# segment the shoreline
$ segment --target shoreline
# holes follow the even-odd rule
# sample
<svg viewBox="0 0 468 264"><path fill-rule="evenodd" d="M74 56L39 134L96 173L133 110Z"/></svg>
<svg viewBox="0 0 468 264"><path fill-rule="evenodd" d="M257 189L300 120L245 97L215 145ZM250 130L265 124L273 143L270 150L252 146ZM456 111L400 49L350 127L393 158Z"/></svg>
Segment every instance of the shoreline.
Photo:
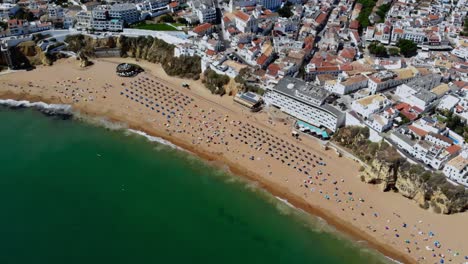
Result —
<svg viewBox="0 0 468 264"><path fill-rule="evenodd" d="M65 59L50 67L40 67L34 71L8 74L0 77L0 98L5 98L71 106L77 118L113 129L127 129L149 138L154 136L181 148L211 165L243 178L257 183L263 189L272 195L285 200L299 210L324 219L328 224L355 241L366 241L365 248L375 249L388 258L405 263L435 263L442 256L447 262L458 263L464 263L462 257L468 253L468 230L463 228L468 220L468 212L452 215L438 215L419 208L415 202L395 193L384 193L378 187L360 182L359 175L359 163L347 156L338 157L333 149L325 150L315 139L305 136L295 139L290 136L293 120L273 109L269 109L253 114L237 104L228 96L221 97L212 95L199 81L189 80L168 76L159 65L141 61L136 62L145 69L145 73L133 78L116 77L114 69L119 62L134 62L130 59L106 58L85 69L79 68L74 60ZM144 88L149 88L147 98L169 109L161 111L172 115L170 119L148 106L149 102L139 102L124 96L127 90L139 93ZM436 240L445 246L441 249L426 250ZM190 89L180 87L183 82L189 83ZM436 233L438 237L427 236L429 232Z"/></svg>
<svg viewBox="0 0 468 264"><path fill-rule="evenodd" d="M151 142L151 140L146 136L158 138L163 142L156 140L157 143L167 145L173 147L178 150L187 151L190 155L194 155L204 161L209 163L209 165L222 170L237 177L240 177L259 184L258 187L263 189L283 203L293 207L294 210L301 210L306 213L324 220L326 224L331 226L351 239L355 242L365 241L365 247L375 250L391 261L403 263L418 263L395 250L389 250L386 245L382 244L371 237L363 235L360 231L350 227L337 219L323 208L314 207L293 194L281 190L281 188L273 183L264 182L261 176L256 175L256 173L245 170L239 166L234 164L227 160L221 160L215 156L188 145L182 142L176 142L176 138L166 138L162 135L156 135L142 127L134 126L128 124L124 121L111 117L85 114L84 120L88 117L95 118L103 118L112 123L124 123L129 126L125 129L140 136L144 137ZM0 100L10 100L18 102L27 101L31 104L25 106L19 105L17 106L0 103L6 107L34 108L34 109L42 112L42 103L51 106L63 106L67 104L56 104L52 102L47 102L41 98L30 97L28 96L21 98L11 98L12 95L6 96L0 93ZM77 113L70 104L66 106L70 106L70 114L75 117ZM97 125L107 128L103 123ZM117 130L122 130L125 128L119 128ZM36 104L41 104L41 108ZM144 135L137 132L139 132L146 134Z"/></svg>

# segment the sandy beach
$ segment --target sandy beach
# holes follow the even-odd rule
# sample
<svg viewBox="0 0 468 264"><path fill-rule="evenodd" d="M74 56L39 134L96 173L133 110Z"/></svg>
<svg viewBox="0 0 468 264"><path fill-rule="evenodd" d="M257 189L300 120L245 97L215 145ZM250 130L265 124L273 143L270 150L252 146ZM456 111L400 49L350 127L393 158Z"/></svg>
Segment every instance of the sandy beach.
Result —
<svg viewBox="0 0 468 264"><path fill-rule="evenodd" d="M328 223L357 240L365 240L369 246L396 260L407 263L442 263L464 263L468 254L468 214L441 215L422 209L414 202L396 193L383 193L375 186L362 183L358 176L360 166L358 162L337 155L334 150L324 150L317 140L303 134L297 140L291 136L292 120L272 109L266 109L258 113L252 113L245 108L233 102L232 97L211 95L200 81L186 80L168 76L159 65L138 61L146 71L133 78L118 77L115 73L115 67L120 62L135 62L129 59L114 58L96 60L92 66L82 69L74 59L60 60L52 67L39 67L32 71L25 71L0 75L0 98L72 105L74 111L90 116L105 117L112 121L125 123L130 128L163 138L205 159L227 168L234 173L257 182L274 195L286 199L295 206L325 219ZM190 89L181 87L184 82L190 84Z"/></svg>

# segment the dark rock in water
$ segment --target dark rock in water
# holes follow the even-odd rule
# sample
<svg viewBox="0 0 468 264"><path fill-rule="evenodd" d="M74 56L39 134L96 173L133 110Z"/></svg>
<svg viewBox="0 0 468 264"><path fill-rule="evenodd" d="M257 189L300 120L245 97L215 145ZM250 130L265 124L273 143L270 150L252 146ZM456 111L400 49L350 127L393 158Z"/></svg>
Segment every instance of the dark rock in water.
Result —
<svg viewBox="0 0 468 264"><path fill-rule="evenodd" d="M63 120L67 120L71 118L72 116L72 114L71 113L66 111L67 110L59 109L54 109L42 108L37 110L41 111L40 112L47 116L54 117Z"/></svg>

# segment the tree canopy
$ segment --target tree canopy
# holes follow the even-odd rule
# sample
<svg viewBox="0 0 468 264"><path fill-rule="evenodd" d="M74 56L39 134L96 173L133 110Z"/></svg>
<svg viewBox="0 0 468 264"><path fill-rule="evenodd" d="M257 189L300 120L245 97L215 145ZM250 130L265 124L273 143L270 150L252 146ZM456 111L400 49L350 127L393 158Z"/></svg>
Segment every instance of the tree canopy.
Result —
<svg viewBox="0 0 468 264"><path fill-rule="evenodd" d="M376 42L372 42L368 47L370 53L373 54L378 57L383 57L387 56L387 50L384 45L381 44Z"/></svg>
<svg viewBox="0 0 468 264"><path fill-rule="evenodd" d="M291 5L287 4L283 5L281 8L277 9L279 10L277 11L280 16L283 17L289 18L289 17L293 16L293 12L291 10Z"/></svg>
<svg viewBox="0 0 468 264"><path fill-rule="evenodd" d="M370 25L371 25L369 18L376 3L376 0L358 0L357 2L361 4L363 6L361 11L357 19L358 20L360 25L360 29L368 27Z"/></svg>
<svg viewBox="0 0 468 264"><path fill-rule="evenodd" d="M410 57L416 55L417 53L417 44L414 42L410 40L402 39L400 39L397 44L400 50L400 53L406 57Z"/></svg>

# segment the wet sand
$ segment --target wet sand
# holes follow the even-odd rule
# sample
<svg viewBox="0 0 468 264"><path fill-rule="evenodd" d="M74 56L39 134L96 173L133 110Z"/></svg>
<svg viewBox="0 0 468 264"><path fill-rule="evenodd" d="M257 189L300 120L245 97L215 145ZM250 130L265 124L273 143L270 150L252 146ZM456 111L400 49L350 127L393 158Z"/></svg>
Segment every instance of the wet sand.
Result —
<svg viewBox="0 0 468 264"><path fill-rule="evenodd" d="M127 123L129 127L167 140L221 166L228 166L232 172L255 181L274 195L286 199L292 204L324 219L339 230L358 240L365 240L372 247L392 258L408 263L438 263L442 257L446 263L462 263L468 252L468 214L439 215L420 208L414 202L394 193L383 193L375 186L362 183L358 177L359 163L337 155L334 150L325 151L315 139L302 134L299 139L291 138L292 120L270 109L257 113L252 113L232 101L232 97L221 97L212 95L202 86L201 81L185 80L167 76L160 66L144 62L138 62L147 71L133 78L122 78L115 75L115 67L118 62L133 60L115 58L95 61L95 65L85 69L80 69L74 59L61 60L51 67L40 67L30 72L19 72L0 76L0 97L54 103L71 104L74 110L89 116L107 117L110 121ZM181 88L183 82L189 83L191 89ZM440 249L433 244L440 241Z"/></svg>

